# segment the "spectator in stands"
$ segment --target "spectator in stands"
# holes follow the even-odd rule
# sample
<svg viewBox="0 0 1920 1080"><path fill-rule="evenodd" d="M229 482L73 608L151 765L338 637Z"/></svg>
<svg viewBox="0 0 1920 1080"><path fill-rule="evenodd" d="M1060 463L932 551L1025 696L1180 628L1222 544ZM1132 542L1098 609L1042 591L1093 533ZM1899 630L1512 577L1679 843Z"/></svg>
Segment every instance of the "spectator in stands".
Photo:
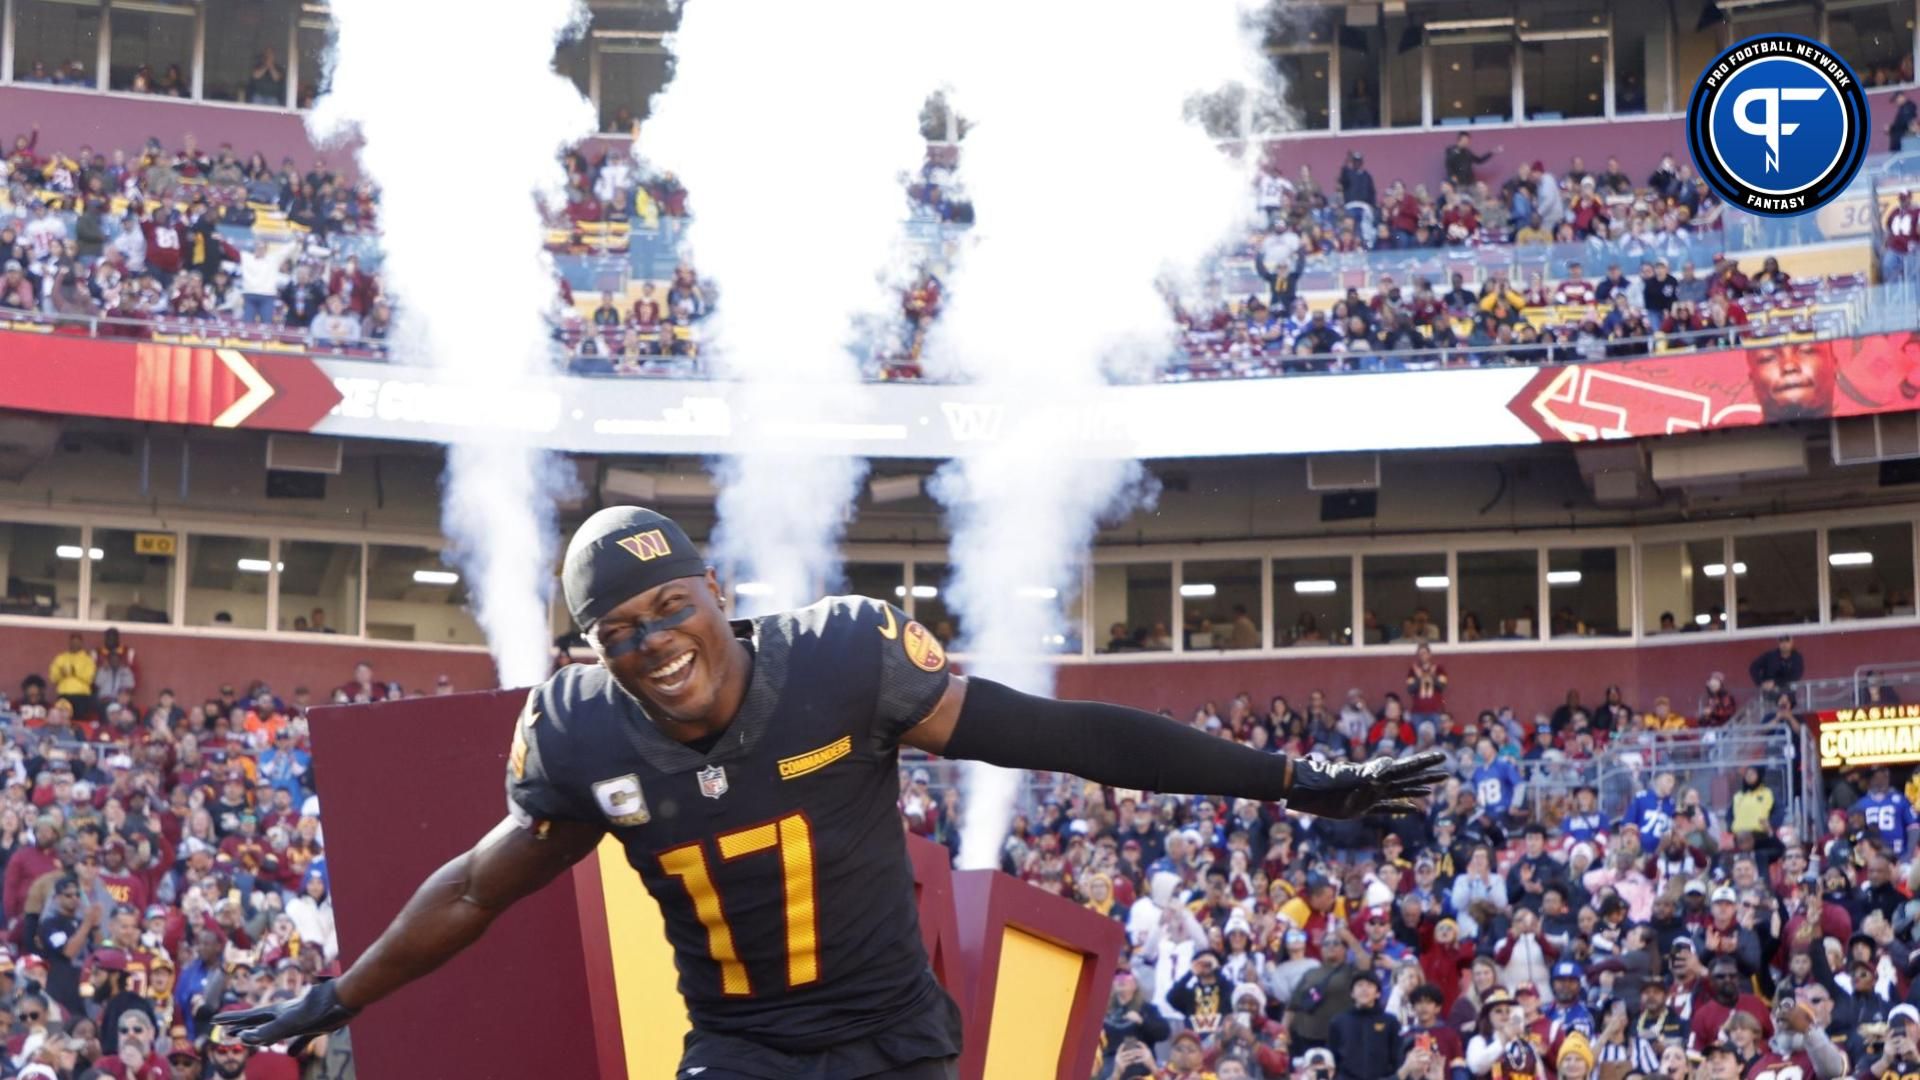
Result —
<svg viewBox="0 0 1920 1080"><path fill-rule="evenodd" d="M311 266L304 262L297 265L292 279L279 289L279 299L284 311L284 325L290 329L307 330L322 310L327 298L321 285L314 280Z"/></svg>
<svg viewBox="0 0 1920 1080"><path fill-rule="evenodd" d="M1725 295L1734 299L1745 296L1751 289L1750 279L1739 269L1738 263L1723 253L1716 253L1713 260L1713 266L1709 287L1709 295Z"/></svg>
<svg viewBox="0 0 1920 1080"><path fill-rule="evenodd" d="M1873 706L1894 705L1901 703L1901 696L1895 687L1888 685L1881 673L1874 671L1867 671L1860 682L1857 699L1861 705Z"/></svg>
<svg viewBox="0 0 1920 1080"><path fill-rule="evenodd" d="M286 1055L273 1050L249 1047L240 1041L238 1035L223 1027L215 1027L199 1046L200 1054L211 1068L207 1080L238 1080L242 1077L289 1078L298 1074L300 1065Z"/></svg>
<svg viewBox="0 0 1920 1080"><path fill-rule="evenodd" d="M77 632L69 635L68 649L54 657L49 670L49 679L55 695L70 706L74 715L82 719L90 717L94 712L93 684L96 671L96 663L92 652L86 648L83 636Z"/></svg>
<svg viewBox="0 0 1920 1080"><path fill-rule="evenodd" d="M1593 179L1589 177L1581 185L1567 211L1567 220L1572 225L1575 235L1582 238L1592 237L1604 240L1613 224L1612 216Z"/></svg>
<svg viewBox="0 0 1920 1080"><path fill-rule="evenodd" d="M39 309L38 289L36 283L25 275L25 266L18 259L8 259L4 265L4 273L0 277L0 308L23 312L33 312Z"/></svg>
<svg viewBox="0 0 1920 1080"><path fill-rule="evenodd" d="M1453 145L1445 152L1444 171L1449 182L1458 188L1469 188L1475 181L1474 168L1504 151L1504 146L1496 147L1493 151L1483 154L1475 153L1471 146L1471 134L1462 131L1457 137Z"/></svg>
<svg viewBox="0 0 1920 1080"><path fill-rule="evenodd" d="M314 318L309 329L316 346L320 348L351 348L359 343L361 329L359 317L350 309L344 296L337 293L326 299L323 312Z"/></svg>
<svg viewBox="0 0 1920 1080"><path fill-rule="evenodd" d="M1357 150L1349 153L1338 179L1344 211L1356 226L1371 232L1378 201L1373 177L1365 167L1363 155Z"/></svg>
<svg viewBox="0 0 1920 1080"><path fill-rule="evenodd" d="M1679 299L1678 280L1671 275L1669 261L1663 257L1656 260L1650 269L1643 263L1643 299L1640 306L1646 309L1651 319L1664 319Z"/></svg>
<svg viewBox="0 0 1920 1080"><path fill-rule="evenodd" d="M259 105L284 106L286 102L285 74L273 46L266 46L261 52L249 74L245 91L247 103Z"/></svg>
<svg viewBox="0 0 1920 1080"><path fill-rule="evenodd" d="M241 256L239 287L242 299L242 321L249 325L265 325L273 320L276 301L283 287L286 250L262 239L256 241L250 250Z"/></svg>
<svg viewBox="0 0 1920 1080"><path fill-rule="evenodd" d="M1543 226L1549 233L1556 231L1568 216L1568 208L1562 194L1559 182L1539 159L1532 163L1531 174L1534 182L1536 210L1541 218Z"/></svg>
<svg viewBox="0 0 1920 1080"><path fill-rule="evenodd" d="M373 276L362 270L358 255L349 255L344 264L333 270L326 287L328 295L342 298L347 308L357 317L364 318L370 310L377 293L377 285Z"/></svg>
<svg viewBox="0 0 1920 1080"><path fill-rule="evenodd" d="M1438 724L1446 708L1444 697L1448 680L1445 668L1434 660L1430 646L1424 639L1417 647L1405 681L1410 705L1410 721L1416 727L1422 724Z"/></svg>
<svg viewBox="0 0 1920 1080"><path fill-rule="evenodd" d="M1920 255L1920 209L1914 205L1912 188L1900 190L1895 207L1889 211L1884 223L1884 237L1882 263L1882 276L1885 281L1913 282L1919 276L1915 272L1916 255Z"/></svg>
<svg viewBox="0 0 1920 1080"><path fill-rule="evenodd" d="M1372 978L1362 977L1354 982L1351 989L1352 1007L1335 1018L1329 1028L1328 1047L1334 1055L1337 1080L1384 1080L1400 1072L1404 1061L1400 1032L1400 1021L1382 1008L1380 984Z"/></svg>
<svg viewBox="0 0 1920 1080"><path fill-rule="evenodd" d="M1701 727L1720 727L1731 721L1736 709L1736 701L1727 686L1723 673L1716 671L1711 673L1706 683L1696 715L1697 725Z"/></svg>
<svg viewBox="0 0 1920 1080"><path fill-rule="evenodd" d="M353 670L353 678L336 689L335 694L341 696L343 701L351 703L361 703L383 701L390 695L386 684L374 682L372 665L367 660L358 661Z"/></svg>
<svg viewBox="0 0 1920 1080"><path fill-rule="evenodd" d="M82 969L91 947L92 935L105 919L106 909L98 902L82 905L82 885L70 875L55 880L52 891L52 914L40 920L32 947L48 962L46 991L69 1017L86 1016L86 1000L81 991Z"/></svg>
<svg viewBox="0 0 1920 1080"><path fill-rule="evenodd" d="M96 670L94 688L97 699L103 702L112 702L123 695L130 695L138 687L134 669L128 664L125 653L116 650L103 650L101 662Z"/></svg>
<svg viewBox="0 0 1920 1080"><path fill-rule="evenodd" d="M1914 131L1916 120L1920 120L1920 110L1904 91L1894 93L1889 103L1893 108L1893 114L1887 130L1889 151L1896 154L1901 152L1904 140Z"/></svg>

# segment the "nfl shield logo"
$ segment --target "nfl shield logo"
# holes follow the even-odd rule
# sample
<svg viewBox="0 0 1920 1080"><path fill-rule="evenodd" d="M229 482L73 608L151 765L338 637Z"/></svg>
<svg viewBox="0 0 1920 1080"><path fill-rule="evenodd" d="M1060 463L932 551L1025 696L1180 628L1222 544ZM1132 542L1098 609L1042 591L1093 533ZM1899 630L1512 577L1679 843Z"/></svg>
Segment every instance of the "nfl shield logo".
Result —
<svg viewBox="0 0 1920 1080"><path fill-rule="evenodd" d="M728 782L724 768L716 764L699 770L696 774L701 794L706 797L718 799L728 791Z"/></svg>

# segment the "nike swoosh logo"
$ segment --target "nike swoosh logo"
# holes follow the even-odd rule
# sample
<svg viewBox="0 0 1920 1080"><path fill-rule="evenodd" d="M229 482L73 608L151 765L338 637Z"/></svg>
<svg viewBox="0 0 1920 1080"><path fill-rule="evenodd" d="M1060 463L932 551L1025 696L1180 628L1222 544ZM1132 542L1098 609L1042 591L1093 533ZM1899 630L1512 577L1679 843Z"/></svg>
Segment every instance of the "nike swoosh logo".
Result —
<svg viewBox="0 0 1920 1080"><path fill-rule="evenodd" d="M877 628L882 636L889 640L897 640L898 630L893 610L890 605L883 605L883 611L886 621L884 626Z"/></svg>

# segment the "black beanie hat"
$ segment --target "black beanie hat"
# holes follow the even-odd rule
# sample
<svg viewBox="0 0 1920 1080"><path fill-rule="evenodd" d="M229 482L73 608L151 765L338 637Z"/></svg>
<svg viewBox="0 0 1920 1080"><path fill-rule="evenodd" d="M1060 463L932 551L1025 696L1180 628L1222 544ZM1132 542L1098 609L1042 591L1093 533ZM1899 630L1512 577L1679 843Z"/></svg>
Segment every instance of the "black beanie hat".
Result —
<svg viewBox="0 0 1920 1080"><path fill-rule="evenodd" d="M675 521L653 510L632 506L616 506L599 510L578 528L569 544L563 565L562 584L571 616L582 632L590 631L600 618L635 596L676 578L703 576L707 569L704 556Z"/></svg>

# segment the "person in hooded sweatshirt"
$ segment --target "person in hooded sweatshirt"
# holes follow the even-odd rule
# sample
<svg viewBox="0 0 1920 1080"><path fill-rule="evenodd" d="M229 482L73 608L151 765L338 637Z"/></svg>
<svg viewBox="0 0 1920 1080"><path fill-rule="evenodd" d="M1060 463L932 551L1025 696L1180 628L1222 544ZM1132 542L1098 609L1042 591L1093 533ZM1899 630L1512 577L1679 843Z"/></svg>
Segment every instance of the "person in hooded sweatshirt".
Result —
<svg viewBox="0 0 1920 1080"><path fill-rule="evenodd" d="M1130 942L1138 950L1157 927L1161 925L1164 910L1173 900L1173 894L1179 884L1178 875L1168 871L1153 873L1150 879L1147 894L1134 901L1127 915L1126 923Z"/></svg>
<svg viewBox="0 0 1920 1080"><path fill-rule="evenodd" d="M1399 1021L1382 1007L1379 984L1369 977L1360 977L1352 985L1352 1007L1335 1017L1330 1027L1327 1041L1337 1064L1336 1080L1386 1080L1399 1070L1403 1062Z"/></svg>

